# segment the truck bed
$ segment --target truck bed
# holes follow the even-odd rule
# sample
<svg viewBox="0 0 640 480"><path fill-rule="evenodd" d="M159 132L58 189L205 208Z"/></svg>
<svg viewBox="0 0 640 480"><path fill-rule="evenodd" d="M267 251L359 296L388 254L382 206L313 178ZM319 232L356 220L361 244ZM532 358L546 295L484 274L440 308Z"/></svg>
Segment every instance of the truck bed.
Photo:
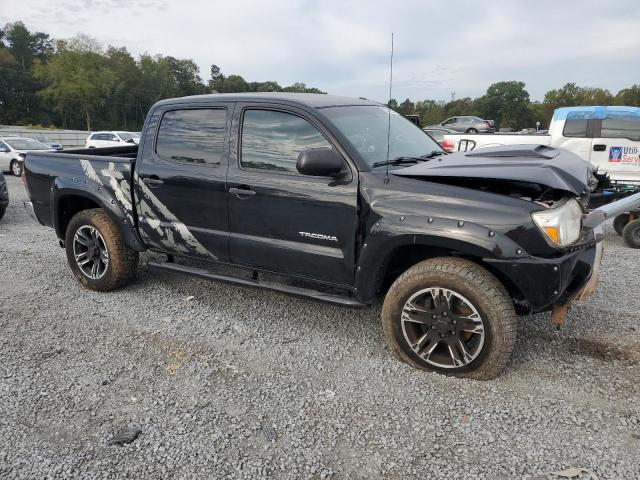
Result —
<svg viewBox="0 0 640 480"><path fill-rule="evenodd" d="M91 199L75 199L72 194L61 197L54 195L56 189L65 189L72 193L74 188L83 183L83 190L88 189L96 204L100 204L100 200L114 207L112 213L115 217L127 219L133 223L132 192L132 174L138 149L137 144L133 146L70 150L60 152L28 153L25 160L25 183L31 197L35 214L42 224L58 228L57 223L75 211L74 202L87 202ZM51 205L52 198L56 198L57 205Z"/></svg>

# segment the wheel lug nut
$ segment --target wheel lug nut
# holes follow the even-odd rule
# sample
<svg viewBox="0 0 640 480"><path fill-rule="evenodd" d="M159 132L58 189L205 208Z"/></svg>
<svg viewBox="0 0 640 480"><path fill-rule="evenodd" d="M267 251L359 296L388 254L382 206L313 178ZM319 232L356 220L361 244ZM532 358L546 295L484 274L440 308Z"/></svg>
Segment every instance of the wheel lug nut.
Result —
<svg viewBox="0 0 640 480"><path fill-rule="evenodd" d="M440 337L443 338L445 337L445 334L440 334Z"/></svg>
<svg viewBox="0 0 640 480"><path fill-rule="evenodd" d="M432 324L431 329L435 329L436 328L434 324L433 326Z"/></svg>
<svg viewBox="0 0 640 480"><path fill-rule="evenodd" d="M433 314L432 317L434 319L438 318L437 317L437 315Z"/></svg>
<svg viewBox="0 0 640 480"><path fill-rule="evenodd" d="M452 324L456 325L454 324L456 324L456 320L452 320Z"/></svg>
<svg viewBox="0 0 640 480"><path fill-rule="evenodd" d="M445 316L447 316L447 312L443 312L443 316L447 317Z"/></svg>

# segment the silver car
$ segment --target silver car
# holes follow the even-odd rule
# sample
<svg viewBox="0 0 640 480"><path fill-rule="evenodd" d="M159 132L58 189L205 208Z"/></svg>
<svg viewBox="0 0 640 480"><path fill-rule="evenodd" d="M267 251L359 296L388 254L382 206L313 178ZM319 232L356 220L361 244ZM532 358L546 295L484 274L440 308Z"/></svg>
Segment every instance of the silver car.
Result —
<svg viewBox="0 0 640 480"><path fill-rule="evenodd" d="M435 128L442 127L454 130L458 132L473 134L474 133L494 133L496 130L494 120L486 120L473 116L455 116L457 117L452 117L439 124L429 126L428 128L432 127Z"/></svg>
<svg viewBox="0 0 640 480"><path fill-rule="evenodd" d="M31 138L13 137L4 137L0 139L0 171L9 171L16 176L21 176L25 155L30 151L54 151L51 147Z"/></svg>

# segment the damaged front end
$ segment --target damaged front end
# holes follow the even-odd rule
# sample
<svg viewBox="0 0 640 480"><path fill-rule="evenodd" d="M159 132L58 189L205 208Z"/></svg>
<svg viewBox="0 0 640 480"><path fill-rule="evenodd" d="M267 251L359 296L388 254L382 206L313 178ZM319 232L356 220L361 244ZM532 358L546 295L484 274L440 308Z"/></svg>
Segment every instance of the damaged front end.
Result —
<svg viewBox="0 0 640 480"><path fill-rule="evenodd" d="M552 310L552 322L558 326L563 325L572 300L584 300L593 294L597 286L602 254L602 222L620 208L629 209L629 201L640 203L640 195L634 200L630 197L587 214L592 193L608 180L606 175L601 175L589 164L571 152L544 146L523 145L485 149L466 153L462 152L444 156L406 168L393 171L395 175L500 195L530 202L530 223L504 229L503 234L523 247L520 257L481 259L499 276L512 282L522 294L523 299L513 298L520 313L530 313Z"/></svg>

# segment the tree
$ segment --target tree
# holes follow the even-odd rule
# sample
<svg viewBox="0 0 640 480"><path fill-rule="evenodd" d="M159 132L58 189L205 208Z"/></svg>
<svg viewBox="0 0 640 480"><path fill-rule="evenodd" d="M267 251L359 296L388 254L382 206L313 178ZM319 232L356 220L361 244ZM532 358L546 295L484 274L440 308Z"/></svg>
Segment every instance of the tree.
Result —
<svg viewBox="0 0 640 480"><path fill-rule="evenodd" d="M210 79L208 83L208 87L210 92L214 91L221 92L225 76L221 73L221 69L215 64L210 66Z"/></svg>
<svg viewBox="0 0 640 480"><path fill-rule="evenodd" d="M247 82L239 75L231 75L224 79L222 87L222 92L225 93L248 92L248 87Z"/></svg>
<svg viewBox="0 0 640 480"><path fill-rule="evenodd" d="M395 111L399 111L399 108L397 100L392 98L387 103L388 108L389 108Z"/></svg>
<svg viewBox="0 0 640 480"><path fill-rule="evenodd" d="M617 105L636 106L640 106L640 84L636 84L629 88L620 90L615 97L614 103Z"/></svg>
<svg viewBox="0 0 640 480"><path fill-rule="evenodd" d="M305 83L301 83L297 82L290 86L282 88L282 91L286 92L309 93L314 93L323 94L327 93L313 87L307 87Z"/></svg>
<svg viewBox="0 0 640 480"><path fill-rule="evenodd" d="M526 91L524 82L516 81L506 81L493 84L487 89L485 95L476 100L475 110L480 117L494 120L500 127L510 127L515 129L519 129L531 125L531 111L529 108L530 100L528 92Z"/></svg>
<svg viewBox="0 0 640 480"><path fill-rule="evenodd" d="M59 41L56 46L56 54L48 64L39 64L35 74L42 80L47 82L48 86L40 92L43 97L51 100L57 112L61 114L65 124L70 111L81 111L86 130L91 130L93 116L97 109L106 102L114 82L114 74L108 67L103 54L93 42L89 41L84 37L77 37L68 42Z"/></svg>
<svg viewBox="0 0 640 480"><path fill-rule="evenodd" d="M178 59L169 55L166 60L175 83L177 95L180 96L195 95L205 93L205 88L199 73L199 68L193 60L189 59Z"/></svg>
<svg viewBox="0 0 640 480"><path fill-rule="evenodd" d="M420 118L420 125L431 125L439 123L445 120L444 107L442 104L433 100L425 100L416 102L415 109Z"/></svg>
<svg viewBox="0 0 640 480"><path fill-rule="evenodd" d="M415 114L416 108L415 109L415 104L409 99L405 99L399 106L399 112L403 115L408 115Z"/></svg>

